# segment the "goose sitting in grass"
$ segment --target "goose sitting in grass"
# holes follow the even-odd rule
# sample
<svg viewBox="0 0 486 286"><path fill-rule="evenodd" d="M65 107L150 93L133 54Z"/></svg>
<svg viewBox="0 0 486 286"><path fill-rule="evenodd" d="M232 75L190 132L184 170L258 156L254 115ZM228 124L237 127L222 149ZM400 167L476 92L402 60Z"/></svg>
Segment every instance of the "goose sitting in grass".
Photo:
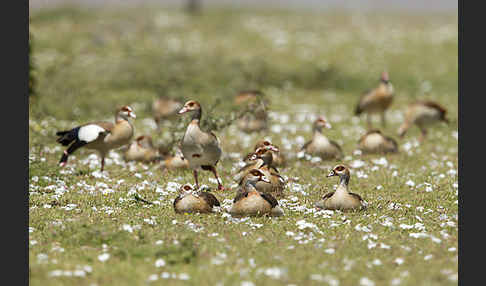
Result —
<svg viewBox="0 0 486 286"><path fill-rule="evenodd" d="M322 115L316 119L313 125L313 129L314 131L312 140L308 141L301 149L311 156L315 156L319 157L323 160L328 160L339 159L343 157L343 153L341 148L338 143L328 139L323 133L322 130L324 128L330 129L331 126Z"/></svg>
<svg viewBox="0 0 486 286"><path fill-rule="evenodd" d="M359 139L358 144L358 149L362 151L364 154L381 153L394 153L398 152L398 144L393 138L383 135L380 130L374 129L376 130L371 130L367 132Z"/></svg>
<svg viewBox="0 0 486 286"><path fill-rule="evenodd" d="M214 175L218 183L218 190L225 190L215 168L221 157L222 152L219 141L214 133L201 130L200 125L200 121L202 113L201 105L197 101L191 100L184 104L183 108L177 113L182 114L189 112L192 113L192 119L187 128L181 143L181 150L185 159L187 160L191 169L193 169L194 179L195 177L196 188L199 188L198 177L197 171L200 169L212 172Z"/></svg>
<svg viewBox="0 0 486 286"><path fill-rule="evenodd" d="M182 108L182 102L164 95L153 101L152 108L152 114L155 121L158 129L160 128L160 125L163 120L169 120L173 119L177 116L177 112Z"/></svg>
<svg viewBox="0 0 486 286"><path fill-rule="evenodd" d="M432 101L418 101L413 103L408 106L405 112L405 119L403 123L399 128L398 133L400 137L403 137L411 126L414 124L420 129L421 133L419 140L421 142L426 138L427 132L426 127L440 122L444 122L448 125L449 121L446 117L447 110L444 107L437 103Z"/></svg>
<svg viewBox="0 0 486 286"><path fill-rule="evenodd" d="M220 202L218 200L214 195L207 191L203 191L201 190L196 192L191 185L185 184L180 188L178 197L174 200L173 205L174 209L176 213L208 213L212 212L214 206L220 206Z"/></svg>
<svg viewBox="0 0 486 286"><path fill-rule="evenodd" d="M159 153L158 149L153 146L152 139L149 135L141 135L136 138L128 147L124 154L124 159L127 161L135 161L148 163L158 161L162 159Z"/></svg>
<svg viewBox="0 0 486 286"><path fill-rule="evenodd" d="M263 172L265 176L269 182L261 181L256 183L255 186L256 189L261 192L270 194L275 197L280 198L284 196L285 181L283 177L279 173L279 172L273 164L273 158L272 153L275 151L268 147L259 147L256 151L250 158L250 160L262 160L263 163L258 169ZM246 180L249 175L248 174L239 182L240 186L244 185Z"/></svg>
<svg viewBox="0 0 486 286"><path fill-rule="evenodd" d="M161 155L163 155L163 159L161 163L161 168L164 169L168 170L181 169L189 168L189 164L188 162L183 156L180 150L178 148L176 152L174 155L170 155L169 152L165 152ZM160 148L159 151L160 153Z"/></svg>
<svg viewBox="0 0 486 286"><path fill-rule="evenodd" d="M245 157L244 162L246 162L246 165L239 169L234 176L234 180L239 183L243 177L246 176L251 169L258 169L265 164L274 166L272 165L273 159L273 152L279 152L279 149L275 146L270 144L263 147L258 148L255 152L249 154ZM258 152L261 156L255 156ZM266 153L267 150L271 152Z"/></svg>
<svg viewBox="0 0 486 286"><path fill-rule="evenodd" d="M342 165L336 165L330 172L326 177L339 176L339 183L336 191L325 194L320 201L315 204L316 209L340 210L344 211L349 210L356 210L365 209L367 205L365 201L357 194L349 192L348 187L350 176L349 170L346 166Z"/></svg>
<svg viewBox="0 0 486 286"><path fill-rule="evenodd" d="M269 181L265 176L263 172L257 169L251 169L247 178L246 176L245 184L238 190L232 206L229 212L232 216L263 216L261 215L279 216L283 215L283 210L278 205L278 201L270 194L260 192L254 187L257 183L262 181L268 183Z"/></svg>
<svg viewBox="0 0 486 286"><path fill-rule="evenodd" d="M120 147L129 143L134 133L134 127L128 118L137 118L131 107L127 106L123 106L116 111L115 116L115 123L101 121L83 124L72 129L63 131L59 131L55 134L59 136L56 141L64 146L69 146L67 150L65 150L58 164L62 167L66 165L68 160L69 155L73 154L78 149L82 147L98 151L101 157L101 171L104 171L105 158L109 151Z"/></svg>
<svg viewBox="0 0 486 286"><path fill-rule="evenodd" d="M273 146L278 149L280 149L279 147L273 144L268 140L261 140L256 143L252 153L247 154L244 158L244 163L249 163L250 161L249 159L258 148L269 146ZM273 152L271 153L273 158L272 159L273 165L278 167L280 166L284 166L286 163L286 159L284 155L283 155L281 151L277 151L279 152Z"/></svg>

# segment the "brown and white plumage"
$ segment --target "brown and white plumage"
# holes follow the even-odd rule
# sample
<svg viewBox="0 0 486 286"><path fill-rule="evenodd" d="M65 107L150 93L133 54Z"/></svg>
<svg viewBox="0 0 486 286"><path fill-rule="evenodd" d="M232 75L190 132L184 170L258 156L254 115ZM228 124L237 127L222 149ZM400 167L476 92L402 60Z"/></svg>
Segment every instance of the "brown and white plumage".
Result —
<svg viewBox="0 0 486 286"><path fill-rule="evenodd" d="M283 177L279 173L279 172L273 164L272 153L279 151L271 148L274 146L265 146L257 149L250 159L255 161L262 160L263 164L257 168L265 175L269 182L264 181L260 181L255 184L256 189L261 192L270 194L275 197L283 197L284 195L283 191L286 183ZM239 184L241 186L245 185L246 182L251 174L246 174L241 180Z"/></svg>
<svg viewBox="0 0 486 286"><path fill-rule="evenodd" d="M163 159L161 163L161 167L167 169L171 170L183 168L184 169L189 168L189 164L188 162L183 156L180 150L178 148L176 152L173 156L168 153L164 153L163 155Z"/></svg>
<svg viewBox="0 0 486 286"><path fill-rule="evenodd" d="M261 181L268 182L268 181L263 172L257 169L252 169L243 186L238 190L229 213L234 216L263 216L261 215L279 216L283 215L283 210L278 206L278 202L271 194L260 192L255 188L256 183Z"/></svg>
<svg viewBox="0 0 486 286"><path fill-rule="evenodd" d="M130 117L137 118L131 107L127 106L123 106L116 111L115 118L115 124L108 122L92 122L78 126L70 130L59 131L55 134L60 137L56 141L64 146L69 146L67 150L65 150L59 162L60 166L64 166L67 162L69 156L79 148L83 147L87 149L97 150L100 154L101 158L101 172L104 168L104 160L107 154L110 150L118 148L129 143L134 133L134 129L129 119Z"/></svg>
<svg viewBox="0 0 486 286"><path fill-rule="evenodd" d="M171 98L167 96L162 96L154 100L152 104L152 114L158 128L162 120L169 120L174 118L177 116L177 112L182 108L182 103L178 100Z"/></svg>
<svg viewBox="0 0 486 286"><path fill-rule="evenodd" d="M190 184L185 184L180 189L178 197L174 200L173 205L174 209L176 213L208 213L212 212L214 206L220 206L220 202L218 200L214 195L209 192L203 191L195 191Z"/></svg>
<svg viewBox="0 0 486 286"><path fill-rule="evenodd" d="M358 144L358 149L365 153L393 153L398 152L398 144L393 138L383 135L380 130L374 129L376 130L371 130L367 132L359 139Z"/></svg>
<svg viewBox="0 0 486 286"><path fill-rule="evenodd" d="M364 209L367 207L367 203L357 194L349 192L348 189L348 185L350 177L350 173L347 167L343 165L336 165L326 177L339 176L340 180L335 192L331 192L324 195L321 200L316 203L315 206L317 209L340 210L344 211L349 210L355 210Z"/></svg>
<svg viewBox="0 0 486 286"><path fill-rule="evenodd" d="M414 124L421 130L421 134L420 141L424 140L427 133L426 127L436 123L441 122L450 123L446 117L447 110L444 107L437 103L432 101L418 101L409 105L406 109L405 114L405 118L403 124L399 128L398 133L400 137L403 137L411 126Z"/></svg>
<svg viewBox="0 0 486 286"><path fill-rule="evenodd" d="M149 135L141 135L136 138L128 147L124 154L125 161L151 162L160 161L162 158L158 151L158 149L153 146L152 139Z"/></svg>
<svg viewBox="0 0 486 286"><path fill-rule="evenodd" d="M393 99L394 90L393 86L389 80L388 72L383 72L378 87L375 88L362 94L358 103L355 111L355 115L359 115L362 113L367 113L368 128L371 129L371 114L380 113L382 118L382 124L385 125L386 124L385 113L392 103Z"/></svg>
<svg viewBox="0 0 486 286"><path fill-rule="evenodd" d="M181 114L188 112L193 113L192 118L181 141L181 150L184 157L188 162L191 169L193 169L197 189L199 187L197 175L198 169L209 171L212 171L218 182L218 189L223 190L224 188L218 175L215 167L220 159L222 152L218 139L214 133L201 130L200 125L200 120L202 112L202 108L198 102L190 99L178 113Z"/></svg>
<svg viewBox="0 0 486 286"><path fill-rule="evenodd" d="M338 159L342 157L343 153L341 148L337 142L328 139L322 132L322 128L331 128L331 126L326 120L323 116L319 116L312 126L314 131L312 139L306 143L304 145L301 149L306 153L313 156L317 156L324 160Z"/></svg>
<svg viewBox="0 0 486 286"><path fill-rule="evenodd" d="M258 148L269 146L273 146L278 149L280 149L279 147L273 144L268 140L259 140L255 145L253 151L254 152L249 153L245 156L243 160L245 163L249 163L250 161L249 159ZM280 150L279 152L271 152L273 165L277 167L280 166L284 166L286 163L286 159L285 157Z"/></svg>
<svg viewBox="0 0 486 286"><path fill-rule="evenodd" d="M262 147L258 148L253 152L247 155L243 161L247 164L239 169L234 176L234 180L238 182L252 169L258 169L265 164L269 164L269 163L273 162L273 152L269 152L265 154L267 150L277 152L280 150L275 146L270 144L271 145L265 145ZM263 156L257 156L261 154Z"/></svg>

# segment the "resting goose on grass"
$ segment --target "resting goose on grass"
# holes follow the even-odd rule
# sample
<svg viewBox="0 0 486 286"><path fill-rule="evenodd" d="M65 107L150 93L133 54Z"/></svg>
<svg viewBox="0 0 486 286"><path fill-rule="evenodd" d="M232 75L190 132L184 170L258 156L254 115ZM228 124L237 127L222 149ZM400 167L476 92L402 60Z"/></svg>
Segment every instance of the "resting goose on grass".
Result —
<svg viewBox="0 0 486 286"><path fill-rule="evenodd" d="M343 155L341 147L335 142L329 139L323 134L322 129L325 128L330 129L331 126L322 115L316 119L313 125L313 129L314 131L312 140L308 141L301 149L306 153L312 156L317 156L324 160L340 159Z"/></svg>
<svg viewBox="0 0 486 286"><path fill-rule="evenodd" d="M181 150L185 159L189 162L189 167L193 170L196 186L196 188L199 188L198 177L197 171L200 169L213 172L214 175L218 183L218 190L225 190L218 175L215 167L220 159L222 152L218 139L214 133L201 130L200 125L200 120L202 112L201 106L197 101L189 100L178 113L183 114L188 112L192 112L192 119L187 128L181 142Z"/></svg>
<svg viewBox="0 0 486 286"><path fill-rule="evenodd" d="M127 106L123 106L116 111L115 118L115 124L104 121L88 123L74 128L70 130L59 131L55 134L60 137L56 141L64 146L69 146L67 150L65 150L59 162L61 167L65 166L69 156L79 148L83 147L89 149L96 150L100 153L101 159L101 171L104 171L104 161L107 154L110 150L118 148L129 143L134 133L134 129L132 124L129 119L130 117L137 118L131 107Z"/></svg>
<svg viewBox="0 0 486 286"><path fill-rule="evenodd" d="M271 145L278 149L279 149L279 147L273 144L268 140L261 140L256 143L252 153L247 154L244 158L244 162L246 163L250 163L249 159L258 148L269 146ZM284 166L286 162L286 159L284 155L280 151L278 152L271 152L273 159L272 157L273 165L276 166Z"/></svg>
<svg viewBox="0 0 486 286"><path fill-rule="evenodd" d="M259 182L270 182L265 176L263 172L257 169L252 169L247 177L244 185L238 190L232 206L229 212L232 216L263 216L261 215L279 216L283 215L283 210L278 205L278 201L270 194L259 192L254 186Z"/></svg>
<svg viewBox="0 0 486 286"><path fill-rule="evenodd" d="M182 102L167 96L162 96L153 101L152 107L152 114L158 128L160 128L160 123L164 120L168 120L172 119L176 117L178 112L182 106Z"/></svg>
<svg viewBox="0 0 486 286"><path fill-rule="evenodd" d="M191 185L187 184L184 184L179 191L179 196L174 200L173 205L174 209L176 213L208 213L212 212L214 206L220 206L220 202L218 200L214 195L209 192L205 191L195 191Z"/></svg>
<svg viewBox="0 0 486 286"><path fill-rule="evenodd" d="M366 208L366 204L362 198L357 194L349 192L348 185L350 177L350 173L347 167L343 165L336 165L330 172L326 177L339 176L340 180L337 188L336 191L325 194L320 201L315 204L316 209L340 210L344 211L349 210L355 210L362 209Z"/></svg>
<svg viewBox="0 0 486 286"><path fill-rule="evenodd" d="M380 130L371 130L367 132L359 139L358 144L358 149L362 151L364 154L381 153L394 153L398 152L398 144L393 138L383 135Z"/></svg>
<svg viewBox="0 0 486 286"><path fill-rule="evenodd" d="M152 139L149 135L141 135L136 138L129 146L125 152L124 157L126 161L133 161L144 162L148 163L161 160L163 158L159 154L158 149L153 146Z"/></svg>

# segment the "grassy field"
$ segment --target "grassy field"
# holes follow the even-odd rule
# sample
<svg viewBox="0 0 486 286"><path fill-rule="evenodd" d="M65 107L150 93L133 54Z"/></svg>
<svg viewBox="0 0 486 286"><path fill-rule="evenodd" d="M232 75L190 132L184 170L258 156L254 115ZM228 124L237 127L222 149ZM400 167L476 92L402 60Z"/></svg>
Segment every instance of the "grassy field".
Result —
<svg viewBox="0 0 486 286"><path fill-rule="evenodd" d="M457 15L352 14L334 11L322 12L303 12L212 9L193 17L178 11L152 7L127 10L81 10L70 8L31 13L30 30L32 34L37 94L29 99L29 274L31 285L398 285L457 285L458 249L458 145L457 141L458 61ZM279 201L285 212L284 217L233 219L225 213L235 194L234 190L214 192L223 205L212 215L175 215L172 206L178 185L194 182L190 170L165 172L157 165L124 162L120 151L111 151L104 174L99 172L99 158L85 150L77 151L63 170L56 165L64 149L55 142L55 131L93 120L112 120L115 107L128 104L134 107L136 135L149 134L161 145L182 134L188 121L185 117L164 127L160 134L155 130L150 111L151 100L162 94L201 101L204 109L203 117L227 119L233 107L232 98L239 89L261 89L270 99L270 131L249 135L241 132L233 125L217 131L225 154L217 168L227 188L233 186L232 175L241 160L259 138L267 138L279 146L290 162L279 172L290 180L286 187L286 198ZM353 116L354 107L362 91L373 87L384 69L388 70L396 91L395 100L388 114L388 126L383 132L396 138L396 131L403 118L402 110L406 104L420 98L436 100L448 108L449 125L438 125L430 130L428 141L418 144L419 129L414 128L400 141L400 154L362 156L354 152L357 141L365 130L366 121ZM341 144L346 155L343 162L351 166L350 190L363 196L370 203L369 210L355 213L315 211L313 203L336 185L337 179L324 177L336 161L322 162L296 158L297 150L310 138L312 121L323 113L334 126L326 134ZM211 173L200 174L201 183L216 188ZM134 200L134 193L156 203L148 206ZM168 133L169 125L177 129L176 133Z"/></svg>

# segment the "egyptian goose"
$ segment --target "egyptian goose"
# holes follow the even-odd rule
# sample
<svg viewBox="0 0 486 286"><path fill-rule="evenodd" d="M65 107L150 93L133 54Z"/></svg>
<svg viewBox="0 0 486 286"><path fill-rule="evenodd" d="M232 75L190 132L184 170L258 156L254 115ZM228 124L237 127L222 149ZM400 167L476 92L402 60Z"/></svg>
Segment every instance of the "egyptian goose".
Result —
<svg viewBox="0 0 486 286"><path fill-rule="evenodd" d="M371 130L367 132L359 139L358 144L358 149L365 153L371 154L372 153L393 153L398 152L398 144L393 138L383 135L380 130L374 129L376 130Z"/></svg>
<svg viewBox="0 0 486 286"><path fill-rule="evenodd" d="M383 126L387 126L386 125L385 111L389 108L393 100L393 95L394 91L393 86L389 80L388 74L386 71L382 73L379 85L373 89L363 93L359 101L354 114L359 116L362 112L367 113L368 128L371 129L371 114L376 113L380 113Z"/></svg>
<svg viewBox="0 0 486 286"><path fill-rule="evenodd" d="M258 148L272 145L273 146L278 149L279 149L279 147L273 144L268 140L259 140L255 145L253 152L250 153L246 155L243 159L245 163L250 163L249 159L254 153ZM286 163L286 159L284 155L280 152L271 152L272 156L272 161L274 166L284 166Z"/></svg>
<svg viewBox="0 0 486 286"><path fill-rule="evenodd" d="M273 157L272 152L266 152L266 150L277 152L280 150L275 146L270 144L263 147L257 148L258 152L256 151L247 155L244 161L247 164L240 169L234 176L234 180L239 183L243 177L248 174L251 169L258 169L265 164L273 166L272 161L273 163ZM254 155L259 153L261 156Z"/></svg>
<svg viewBox="0 0 486 286"><path fill-rule="evenodd" d="M129 143L134 133L134 128L129 119L130 117L137 118L131 107L127 106L123 106L116 111L115 118L115 124L108 122L93 122L78 126L70 130L60 131L55 134L60 137L56 141L64 146L69 146L68 150L65 150L59 162L61 167L65 166L70 155L80 147L96 150L100 153L101 159L101 171L104 171L104 161L107 154L111 149L118 148Z"/></svg>
<svg viewBox="0 0 486 286"><path fill-rule="evenodd" d="M164 95L154 100L152 104L152 114L158 129L162 120L167 120L172 119L177 116L177 112L182 108L182 102Z"/></svg>
<svg viewBox="0 0 486 286"><path fill-rule="evenodd" d="M266 110L267 102L264 98L264 94L260 91L256 90L250 90L246 91L242 91L237 94L234 101L235 105L246 105L252 112L247 113L241 118L237 122L237 126L243 131L249 133L263 130L267 128L267 123L268 115Z"/></svg>
<svg viewBox="0 0 486 286"><path fill-rule="evenodd" d="M405 112L405 119L403 124L399 128L398 133L400 137L403 137L407 131L413 124L417 125L421 132L420 141L424 140L427 133L426 126L431 125L438 122L444 122L448 124L449 122L446 116L447 110L442 106L437 103L430 101L418 101L413 103L408 106Z"/></svg>
<svg viewBox="0 0 486 286"><path fill-rule="evenodd" d="M220 202L218 200L214 195L209 192L203 191L199 191L195 192L191 185L185 184L180 188L178 197L174 200L173 205L174 209L176 213L208 213L212 212L214 206L220 206Z"/></svg>
<svg viewBox="0 0 486 286"><path fill-rule="evenodd" d="M313 125L313 136L312 140L308 141L301 149L306 153L313 156L317 156L324 160L338 159L342 157L343 153L341 148L338 143L328 139L322 132L322 129L325 128L329 129L331 126L326 120L323 116L319 116L316 120Z"/></svg>
<svg viewBox="0 0 486 286"><path fill-rule="evenodd" d="M124 157L126 161L152 162L161 160L163 158L159 154L158 149L154 148L151 137L147 135L141 135L136 138L129 146L125 152Z"/></svg>
<svg viewBox="0 0 486 286"><path fill-rule="evenodd" d="M259 182L269 182L262 171L257 169L252 169L247 177L246 176L245 184L238 190L229 213L234 216L260 216L264 215L279 216L283 215L283 210L278 206L278 202L271 194L259 192L254 186Z"/></svg>
<svg viewBox="0 0 486 286"><path fill-rule="evenodd" d="M366 204L362 198L358 195L348 191L348 185L350 177L350 173L347 167L343 165L336 165L330 172L326 177L339 176L340 179L339 184L335 192L331 192L324 195L321 200L316 203L315 207L319 209L340 210L353 210L362 209L366 208Z"/></svg>
<svg viewBox="0 0 486 286"><path fill-rule="evenodd" d="M161 167L170 170L182 168L189 168L189 164L188 162L183 156L179 148L173 156L166 153L162 162L161 163Z"/></svg>
<svg viewBox="0 0 486 286"><path fill-rule="evenodd" d="M263 172L265 176L270 182L261 181L256 183L255 187L258 191L270 194L275 197L283 197L283 193L285 186L285 181L273 164L272 159L272 154L274 150L268 147L260 147L250 158L250 160L263 160L264 163L257 169ZM247 179L248 173L240 182L240 186L244 185Z"/></svg>
<svg viewBox="0 0 486 286"><path fill-rule="evenodd" d="M200 125L200 120L202 112L201 106L198 101L190 100L185 103L183 107L178 113L183 114L188 112L192 112L192 118L181 141L181 150L185 159L189 162L189 167L193 170L196 186L196 188L199 188L197 173L198 168L208 171L212 171L218 183L218 190L225 190L218 175L215 167L221 156L222 152L219 141L214 133L201 130Z"/></svg>

